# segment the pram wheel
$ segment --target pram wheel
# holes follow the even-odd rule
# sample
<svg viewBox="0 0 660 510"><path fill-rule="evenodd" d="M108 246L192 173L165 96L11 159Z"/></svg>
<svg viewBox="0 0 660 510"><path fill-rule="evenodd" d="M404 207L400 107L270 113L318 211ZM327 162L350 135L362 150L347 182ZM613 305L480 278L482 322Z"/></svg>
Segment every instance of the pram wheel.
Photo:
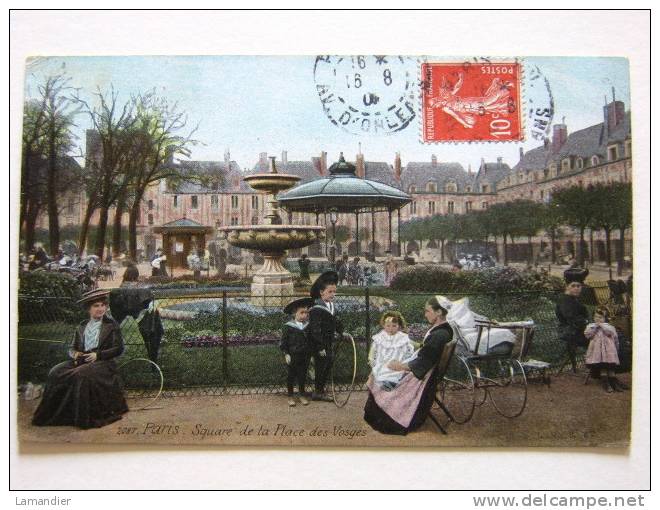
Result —
<svg viewBox="0 0 660 510"><path fill-rule="evenodd" d="M527 398L527 384L525 372L520 362L516 359L491 359L482 367L482 377L487 381L486 389L493 405L499 414L508 418L514 418L521 415L525 409Z"/></svg>
<svg viewBox="0 0 660 510"><path fill-rule="evenodd" d="M463 357L454 355L450 361L444 378L438 385L436 397L445 407L451 415L451 419L456 423L461 424L465 423L471 419L473 415L475 407L475 386L473 377L468 363Z"/></svg>

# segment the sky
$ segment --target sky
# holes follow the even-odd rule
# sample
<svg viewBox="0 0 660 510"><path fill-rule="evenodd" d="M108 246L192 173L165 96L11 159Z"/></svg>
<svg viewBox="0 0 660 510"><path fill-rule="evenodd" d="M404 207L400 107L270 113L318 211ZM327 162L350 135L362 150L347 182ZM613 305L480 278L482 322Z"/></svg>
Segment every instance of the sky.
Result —
<svg viewBox="0 0 660 510"><path fill-rule="evenodd" d="M440 161L460 162L464 167L478 168L481 158L492 161L499 157L512 166L518 161L520 145L527 151L540 143L529 136L532 122L527 121L527 140L523 142L464 144L421 144L419 119L415 119L404 129L391 133L348 132L329 121L317 91L317 84L324 80L320 70L315 73L315 56L122 56L118 57L58 57L38 58L27 63L25 93L27 99L38 95L38 86L48 75L64 71L83 96L92 99L92 92L98 89L105 91L112 85L124 102L133 94L153 90L178 104L188 115L190 127L199 126L194 137L202 143L193 148L191 160L222 160L225 150L244 169L252 168L262 151L279 158L283 150L287 151L289 160L307 160L323 151L328 152L328 164L336 161L341 151L351 160L360 148L367 161L385 161L393 163L396 152L400 152L403 164L412 161L429 161L434 153ZM624 58L526 57L524 62L525 76L525 96L536 104L554 103L554 123L564 119L570 132L602 121L602 108L606 98L611 101L613 86L619 99L630 109L628 61ZM403 81L404 68L416 72L418 59L413 57L397 68L391 65L397 85ZM376 56L364 56L369 67L361 75L365 81L376 76ZM76 120L80 146L84 147L84 130L90 127L88 119L81 115ZM549 86L533 88L529 77L538 70ZM440 57L424 57L433 62ZM396 57L386 57L392 63Z"/></svg>

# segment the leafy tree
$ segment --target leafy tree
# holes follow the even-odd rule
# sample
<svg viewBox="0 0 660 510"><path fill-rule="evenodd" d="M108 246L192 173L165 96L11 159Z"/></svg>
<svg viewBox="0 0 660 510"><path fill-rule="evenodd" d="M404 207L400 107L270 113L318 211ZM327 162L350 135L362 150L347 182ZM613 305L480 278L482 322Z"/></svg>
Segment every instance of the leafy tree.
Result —
<svg viewBox="0 0 660 510"><path fill-rule="evenodd" d="M615 213L615 218L613 223L615 228L619 230L617 266L617 276L622 274L625 243L625 230L631 227L633 218L632 211L632 185L629 183L614 183L610 186L612 190L611 199L612 208Z"/></svg>
<svg viewBox="0 0 660 510"><path fill-rule="evenodd" d="M590 193L586 190L579 186L573 186L555 191L552 197L552 203L557 207L561 219L567 224L578 230L580 239L577 257L577 263L582 266L584 263L584 249L585 243L584 234L586 229L592 222L596 205L594 202L594 194Z"/></svg>
<svg viewBox="0 0 660 510"><path fill-rule="evenodd" d="M141 203L148 187L164 178L172 185L185 180L197 180L209 185L213 176L193 175L185 175L171 163L172 158L177 155L190 156L190 147L198 143L192 137L197 129L197 126L184 134L188 121L187 115L179 109L176 103L172 104L165 98L157 96L153 91L146 94L138 95L133 98L135 113L135 122L131 127L131 143L129 147L130 157L126 159L126 174L130 176L130 191L125 198L129 211L129 256L134 259L137 251L137 222ZM222 176L215 176L215 185L221 186Z"/></svg>

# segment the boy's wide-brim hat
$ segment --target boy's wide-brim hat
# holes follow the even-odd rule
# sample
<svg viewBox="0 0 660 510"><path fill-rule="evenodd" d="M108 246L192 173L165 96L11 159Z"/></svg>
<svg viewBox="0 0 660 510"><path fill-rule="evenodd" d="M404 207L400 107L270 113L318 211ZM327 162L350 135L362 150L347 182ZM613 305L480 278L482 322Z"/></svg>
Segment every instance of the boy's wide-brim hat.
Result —
<svg viewBox="0 0 660 510"><path fill-rule="evenodd" d="M313 299L317 299L320 298L321 289L322 285L331 284L337 285L339 281L339 276L337 272L333 270L328 270L323 273L315 280L310 289L310 294Z"/></svg>
<svg viewBox="0 0 660 510"><path fill-rule="evenodd" d="M303 298L297 299L287 304L284 309L284 313L289 314L293 314L300 308L309 308L314 305L314 300L310 297Z"/></svg>
<svg viewBox="0 0 660 510"><path fill-rule="evenodd" d="M76 302L80 304L85 304L94 302L102 300L107 300L110 293L110 289L94 289L96 290L89 291L83 294L80 300Z"/></svg>
<svg viewBox="0 0 660 510"><path fill-rule="evenodd" d="M563 272L566 283L570 283L575 282L583 283L589 273L589 269L577 268L570 268Z"/></svg>

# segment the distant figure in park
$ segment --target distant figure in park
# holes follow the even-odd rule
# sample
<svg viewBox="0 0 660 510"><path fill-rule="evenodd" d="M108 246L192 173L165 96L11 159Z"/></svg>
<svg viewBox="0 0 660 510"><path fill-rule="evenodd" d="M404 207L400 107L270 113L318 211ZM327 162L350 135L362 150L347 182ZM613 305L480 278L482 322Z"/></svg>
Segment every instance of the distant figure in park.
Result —
<svg viewBox="0 0 660 510"><path fill-rule="evenodd" d="M124 273L122 283L129 282L137 282L139 278L139 271L135 262L130 259L126 259L126 269Z"/></svg>
<svg viewBox="0 0 660 510"><path fill-rule="evenodd" d="M620 363L618 354L619 344L618 334L614 326L607 323L608 318L606 309L597 309L594 313L594 322L589 324L586 328L584 332L585 337L590 340L585 357L585 364L589 367L593 374L598 373L602 382L603 388L608 394L614 391L622 391L628 388L619 381L615 376L615 369Z"/></svg>
<svg viewBox="0 0 660 510"><path fill-rule="evenodd" d="M462 264L460 262L456 261L452 264L452 266L451 271L455 273L461 272L463 268Z"/></svg>
<svg viewBox="0 0 660 510"><path fill-rule="evenodd" d="M348 267L348 283L351 285L361 285L364 281L364 271L360 264L360 257L355 257L351 262Z"/></svg>
<svg viewBox="0 0 660 510"><path fill-rule="evenodd" d="M309 266L310 268L310 260L308 259L306 254L302 254L298 260L298 264L300 269L300 279L304 281L309 281L310 279Z"/></svg>
<svg viewBox="0 0 660 510"><path fill-rule="evenodd" d="M299 400L302 405L309 405L305 387L308 368L312 351L309 342L307 329L309 324L309 309L314 303L313 298L302 298L291 302L284 308L284 312L292 318L284 326L279 346L283 353L287 369L288 406L292 407L296 405L293 389L294 383L298 382Z"/></svg>
<svg viewBox="0 0 660 510"><path fill-rule="evenodd" d="M589 321L589 315L586 307L579 301L579 297L582 293L583 283L589 272L583 269L576 268L565 270L564 275L566 285L564 294L562 294L557 303L555 312L558 322L558 332L561 340L566 343L567 352L572 368L573 372L576 372L576 355L577 347L587 348L587 341L584 334L585 329Z"/></svg>
<svg viewBox="0 0 660 510"><path fill-rule="evenodd" d="M188 266L193 272L193 276L196 280L200 277L201 267L201 260L198 252L194 247L190 252L187 257L187 262Z"/></svg>
<svg viewBox="0 0 660 510"><path fill-rule="evenodd" d="M398 271L398 267L397 263L392 256L390 252L388 254L384 269L385 271L385 282L384 282L386 286L390 286L396 275Z"/></svg>
<svg viewBox="0 0 660 510"><path fill-rule="evenodd" d="M68 425L85 429L102 427L118 420L128 411L115 359L123 353L124 344L118 323L105 315L108 308L107 298L109 290L96 289L85 294L79 302L88 308L89 318L76 329L69 355L71 359L53 367L49 373L43 397L33 417L32 425L43 426Z"/></svg>
<svg viewBox="0 0 660 510"><path fill-rule="evenodd" d="M348 255L344 254L341 259L337 261L335 265L335 269L338 275L339 280L338 281L339 285L344 285L344 283L347 279L348 273Z"/></svg>
<svg viewBox="0 0 660 510"><path fill-rule="evenodd" d="M405 374L405 372L391 370L387 365L391 361L407 362L412 360L415 349L414 345L406 332L405 334L406 323L401 313L394 311L388 311L383 314L380 321L382 330L372 337L372 342L367 359L372 368L372 376L376 384L380 385L384 390L390 390L394 388Z"/></svg>
<svg viewBox="0 0 660 510"><path fill-rule="evenodd" d="M158 248L151 262L152 270L152 276L167 276L166 263L166 257L163 252L162 248Z"/></svg>

